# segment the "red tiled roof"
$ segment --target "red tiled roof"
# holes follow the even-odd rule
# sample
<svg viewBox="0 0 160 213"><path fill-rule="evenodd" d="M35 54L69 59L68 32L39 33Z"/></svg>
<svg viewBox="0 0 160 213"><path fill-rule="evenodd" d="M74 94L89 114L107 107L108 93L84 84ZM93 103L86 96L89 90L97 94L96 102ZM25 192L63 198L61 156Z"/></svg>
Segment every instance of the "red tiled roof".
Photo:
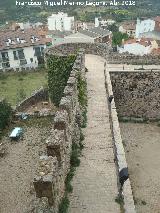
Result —
<svg viewBox="0 0 160 213"><path fill-rule="evenodd" d="M158 16L154 18L154 21L159 22L160 22L160 16Z"/></svg>
<svg viewBox="0 0 160 213"><path fill-rule="evenodd" d="M5 50L17 48L29 47L30 46L43 45L49 43L47 42L51 42L51 39L45 38L44 36L46 35L45 32L43 32L37 29L29 29L24 31L20 30L14 31L10 31L0 32L0 50ZM13 42L8 45L7 44L7 43L8 39L9 39ZM32 36L34 36L34 42L32 42ZM18 37L20 41L22 41L23 42L18 42L17 39Z"/></svg>
<svg viewBox="0 0 160 213"><path fill-rule="evenodd" d="M136 29L136 25L135 22L124 22L122 25L122 27L126 30L135 30Z"/></svg>
<svg viewBox="0 0 160 213"><path fill-rule="evenodd" d="M131 39L124 41L124 44L132 44L137 43L146 47L151 45L151 41L153 41L153 39L147 39L143 38L141 39L137 40L139 39Z"/></svg>
<svg viewBox="0 0 160 213"><path fill-rule="evenodd" d="M152 52L153 55L160 55L160 48L156 49L153 49Z"/></svg>

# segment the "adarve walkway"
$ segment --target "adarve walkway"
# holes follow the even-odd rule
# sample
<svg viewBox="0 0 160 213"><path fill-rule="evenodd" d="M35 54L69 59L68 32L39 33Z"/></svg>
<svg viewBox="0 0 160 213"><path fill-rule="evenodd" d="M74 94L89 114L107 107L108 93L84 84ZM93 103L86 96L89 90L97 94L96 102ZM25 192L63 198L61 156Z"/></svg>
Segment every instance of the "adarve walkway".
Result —
<svg viewBox="0 0 160 213"><path fill-rule="evenodd" d="M85 130L85 139L84 143L85 145L82 154L80 167L77 168L76 173L74 177L72 182L73 188L73 192L70 198L70 206L69 213L120 213L119 205L115 202L115 198L118 194L117 183L116 170L114 162L114 158L112 140L110 127L109 120L109 114L107 104L105 87L104 80L104 61L102 57L91 55L86 55L86 66L90 72L87 72L88 94L88 122L87 127Z"/></svg>

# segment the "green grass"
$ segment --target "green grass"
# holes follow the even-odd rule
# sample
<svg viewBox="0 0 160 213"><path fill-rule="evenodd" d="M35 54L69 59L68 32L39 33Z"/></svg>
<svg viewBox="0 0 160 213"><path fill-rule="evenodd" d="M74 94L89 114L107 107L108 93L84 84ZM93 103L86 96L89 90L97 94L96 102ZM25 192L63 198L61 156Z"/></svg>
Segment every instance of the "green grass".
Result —
<svg viewBox="0 0 160 213"><path fill-rule="evenodd" d="M62 201L59 206L59 213L67 213L68 211L69 203L70 203L68 198L66 193L64 197L62 200Z"/></svg>
<svg viewBox="0 0 160 213"><path fill-rule="evenodd" d="M31 95L34 90L38 89L42 86L46 85L47 83L47 72L45 71L39 71L41 72L36 71L38 72L34 72L24 73L26 72L20 73L14 73L4 74L0 74L0 99L6 98L5 99L9 102L10 102L12 106L15 106L17 104L18 100L18 99L17 95L20 90L22 90L26 93L25 94L26 97Z"/></svg>
<svg viewBox="0 0 160 213"><path fill-rule="evenodd" d="M71 168L68 174L67 175L65 182L66 190L69 194L70 193L73 191L73 186L72 188L71 182L73 178L75 170L75 167L71 167Z"/></svg>

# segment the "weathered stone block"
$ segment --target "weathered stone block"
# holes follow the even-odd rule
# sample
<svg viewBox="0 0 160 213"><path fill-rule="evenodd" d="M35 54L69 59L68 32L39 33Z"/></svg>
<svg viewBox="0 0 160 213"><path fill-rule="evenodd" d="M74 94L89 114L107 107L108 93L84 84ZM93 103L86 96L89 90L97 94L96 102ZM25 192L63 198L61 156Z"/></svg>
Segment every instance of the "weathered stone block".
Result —
<svg viewBox="0 0 160 213"><path fill-rule="evenodd" d="M38 169L36 173L36 175L33 182L36 193L36 196L40 198L43 197L47 197L48 199L49 205L54 205L54 185L56 182L56 178L58 171L58 164L57 159L50 156L41 156L40 159Z"/></svg>

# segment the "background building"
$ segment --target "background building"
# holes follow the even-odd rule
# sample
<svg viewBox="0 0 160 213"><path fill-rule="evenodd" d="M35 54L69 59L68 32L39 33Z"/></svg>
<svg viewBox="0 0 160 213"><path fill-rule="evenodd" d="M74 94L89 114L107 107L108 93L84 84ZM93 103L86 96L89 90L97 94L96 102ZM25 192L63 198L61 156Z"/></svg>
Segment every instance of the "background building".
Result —
<svg viewBox="0 0 160 213"><path fill-rule="evenodd" d="M123 44L120 48L119 46L118 49L119 53L123 53L127 52L131 54L143 56L144 55L150 54L153 50L158 49L158 45L156 41L155 40L147 39L130 39L128 40L123 42Z"/></svg>
<svg viewBox="0 0 160 213"><path fill-rule="evenodd" d="M95 27L93 28L84 30L80 30L79 32L71 34L71 35L65 37L65 42L70 43L83 43L81 42L86 43L84 42L89 43L109 43L111 42L112 34L109 30L106 30L100 27Z"/></svg>
<svg viewBox="0 0 160 213"><path fill-rule="evenodd" d="M95 27L106 27L115 23L115 21L111 19L109 19L105 20L99 17L100 18L96 17L95 20Z"/></svg>
<svg viewBox="0 0 160 213"><path fill-rule="evenodd" d="M46 47L46 46L50 44L51 40L51 39L40 36L36 30L33 30L29 29L31 30L21 31L22 30L16 31L11 31L1 32L0 35L0 69L4 70L5 69L16 69L14 70L21 68L35 68L44 63L44 60L43 51Z"/></svg>
<svg viewBox="0 0 160 213"><path fill-rule="evenodd" d="M48 17L48 29L51 30L67 31L71 31L74 30L74 17L68 17L68 14L61 12L57 13L59 14L52 14L52 16Z"/></svg>
<svg viewBox="0 0 160 213"><path fill-rule="evenodd" d="M155 29L155 21L151 19L142 20L142 21L139 19L137 19L136 30L136 38L139 38L140 36L140 34L152 31Z"/></svg>
<svg viewBox="0 0 160 213"><path fill-rule="evenodd" d="M119 27L119 31L122 33L124 33L128 34L129 37L135 37L136 25L134 21L130 22L126 22L122 23L123 24Z"/></svg>

